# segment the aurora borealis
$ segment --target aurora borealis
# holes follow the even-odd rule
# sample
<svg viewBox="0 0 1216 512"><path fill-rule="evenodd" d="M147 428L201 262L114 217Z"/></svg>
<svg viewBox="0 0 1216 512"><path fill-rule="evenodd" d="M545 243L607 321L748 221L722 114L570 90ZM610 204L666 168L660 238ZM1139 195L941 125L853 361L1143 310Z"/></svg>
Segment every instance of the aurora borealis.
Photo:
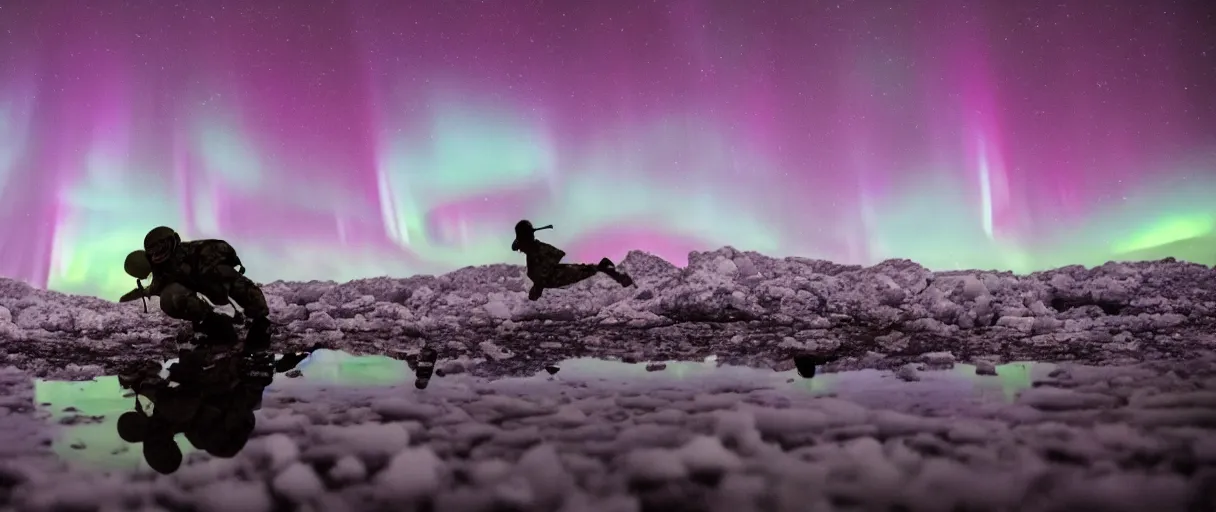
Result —
<svg viewBox="0 0 1216 512"><path fill-rule="evenodd" d="M333 279L440 272L475 264L523 261L509 250L512 224L521 217L556 226L544 239L566 248L571 260L593 260L642 248L681 264L689 251L723 246L865 264L902 256L935 268L979 267L1025 271L1062 264L1170 256L1216 264L1216 4L1202 1L1002 1L618 0L606 2L427 0L275 0L91 1L8 0L0 9L0 274L59 290L115 297L132 285L119 264L155 224L173 225L187 238L226 238L238 248L255 281Z"/></svg>

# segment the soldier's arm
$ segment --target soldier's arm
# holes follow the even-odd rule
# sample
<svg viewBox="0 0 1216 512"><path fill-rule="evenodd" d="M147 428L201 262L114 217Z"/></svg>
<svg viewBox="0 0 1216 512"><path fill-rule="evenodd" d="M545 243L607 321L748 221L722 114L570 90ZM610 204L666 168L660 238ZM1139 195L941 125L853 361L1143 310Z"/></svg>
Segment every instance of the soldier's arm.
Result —
<svg viewBox="0 0 1216 512"><path fill-rule="evenodd" d="M146 296L146 289L136 288L126 293L120 297L119 302L122 303L138 300Z"/></svg>
<svg viewBox="0 0 1216 512"><path fill-rule="evenodd" d="M159 296L162 292L164 288L168 283L167 280L154 274L151 283L144 289L148 297Z"/></svg>
<svg viewBox="0 0 1216 512"><path fill-rule="evenodd" d="M157 296L160 294L167 283L164 279L159 278L154 275L152 280L148 287L136 288L123 295L119 300L120 303L132 301L147 297Z"/></svg>

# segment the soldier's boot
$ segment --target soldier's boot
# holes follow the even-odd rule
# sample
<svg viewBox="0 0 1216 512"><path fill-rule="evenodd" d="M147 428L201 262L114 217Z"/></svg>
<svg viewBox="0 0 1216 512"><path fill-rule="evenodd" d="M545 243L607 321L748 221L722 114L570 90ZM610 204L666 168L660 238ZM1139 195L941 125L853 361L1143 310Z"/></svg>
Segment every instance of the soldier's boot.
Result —
<svg viewBox="0 0 1216 512"><path fill-rule="evenodd" d="M232 322L231 317L211 311L202 321L197 322L194 326L195 335L203 335L203 341L209 344L231 344L237 342L237 335L235 327Z"/></svg>
<svg viewBox="0 0 1216 512"><path fill-rule="evenodd" d="M542 296L543 290L541 286L534 284L530 290L528 296L529 300L533 301L537 301Z"/></svg>
<svg viewBox="0 0 1216 512"><path fill-rule="evenodd" d="M607 275L623 287L627 287L633 285L633 281L631 277L616 270L615 264L609 258L604 258L597 264L597 269L601 272Z"/></svg>

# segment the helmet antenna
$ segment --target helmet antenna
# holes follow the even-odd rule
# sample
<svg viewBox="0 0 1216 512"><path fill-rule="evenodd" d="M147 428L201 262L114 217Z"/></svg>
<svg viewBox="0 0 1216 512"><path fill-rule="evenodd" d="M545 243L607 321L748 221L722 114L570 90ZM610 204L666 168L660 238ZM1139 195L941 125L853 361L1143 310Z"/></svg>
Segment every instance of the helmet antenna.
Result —
<svg viewBox="0 0 1216 512"><path fill-rule="evenodd" d="M149 311L147 301L147 295L144 288L142 284L142 280L137 278L136 280L137 284L137 289L141 292L141 296L145 313L146 315Z"/></svg>

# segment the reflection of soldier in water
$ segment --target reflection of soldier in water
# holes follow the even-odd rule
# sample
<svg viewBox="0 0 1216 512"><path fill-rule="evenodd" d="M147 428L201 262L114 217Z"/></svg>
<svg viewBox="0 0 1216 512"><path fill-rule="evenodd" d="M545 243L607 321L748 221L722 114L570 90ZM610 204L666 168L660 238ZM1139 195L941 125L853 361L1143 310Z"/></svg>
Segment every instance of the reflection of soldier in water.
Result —
<svg viewBox="0 0 1216 512"><path fill-rule="evenodd" d="M403 357L408 367L415 373L415 387L421 390L427 388L433 379L445 377L446 373L439 363L437 350L424 346L417 354L408 354ZM560 371L560 367L553 364L545 364L540 368L551 377ZM470 367L457 363L455 372L460 373L469 371ZM520 368L513 364L509 366L513 369ZM493 363L481 363L489 366ZM540 370L533 370L539 375ZM528 371L526 365L523 371Z"/></svg>
<svg viewBox="0 0 1216 512"><path fill-rule="evenodd" d="M587 279L601 272L615 280L624 288L633 284L633 280L627 275L617 271L612 261L604 257L597 265L585 264L564 264L559 262L566 255L563 251L549 244L540 241L535 238L535 231L552 228L551 225L535 229L529 220L520 220L515 227L515 240L512 245L512 250L523 252L526 256L527 274L534 284L529 292L529 299L534 301L540 298L544 289L565 287Z"/></svg>
<svg viewBox="0 0 1216 512"><path fill-rule="evenodd" d="M432 376L443 377L443 372L435 369L438 357L438 353L433 349L428 347L423 347L417 355L409 355L405 356L405 361L407 365L415 374L415 387L418 389L424 389L428 387Z"/></svg>
<svg viewBox="0 0 1216 512"><path fill-rule="evenodd" d="M183 454L173 436L183 432L191 445L216 457L231 458L245 446L255 426L254 411L260 408L264 389L271 383L274 374L289 371L307 357L308 353L287 354L276 362L273 354L262 352L247 354L232 352L217 353L201 351L183 351L178 362L170 367L167 380L159 377L160 365L152 361L132 374L120 377L121 386L136 392L136 409L120 415L116 429L121 439L130 443L141 443L144 460L156 471L165 475L176 471L182 463ZM139 399L142 395L154 406L151 414L147 414Z"/></svg>
<svg viewBox="0 0 1216 512"><path fill-rule="evenodd" d="M234 342L236 337L232 318L215 312L212 306L197 295L202 294L214 305L227 305L234 301L252 321L246 343L253 345L269 344L269 312L264 295L256 284L244 275L244 267L232 246L223 240L203 240L183 242L178 234L170 228L162 226L150 231L144 239L144 251L133 251L127 258L124 266L127 273L139 279L144 279L151 275L152 281L148 288L139 287L123 296L120 303L152 296L159 296L162 310L169 317L192 322L196 332Z"/></svg>

